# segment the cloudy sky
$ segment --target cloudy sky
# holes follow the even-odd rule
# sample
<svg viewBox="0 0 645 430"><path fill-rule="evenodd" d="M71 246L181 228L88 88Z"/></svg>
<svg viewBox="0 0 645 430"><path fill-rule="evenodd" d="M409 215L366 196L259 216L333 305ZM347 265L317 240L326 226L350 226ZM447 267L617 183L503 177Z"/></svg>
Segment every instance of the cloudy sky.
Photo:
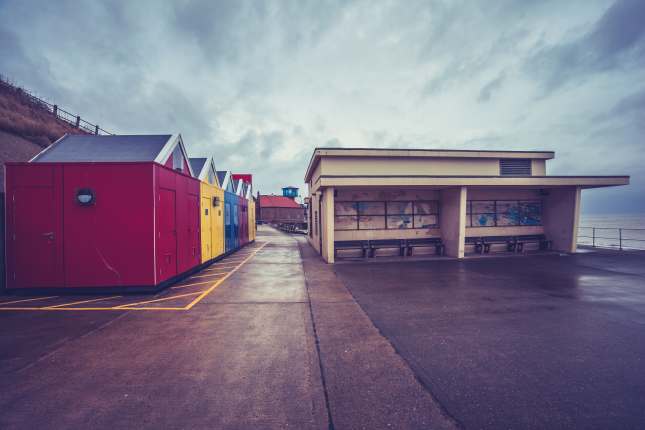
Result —
<svg viewBox="0 0 645 430"><path fill-rule="evenodd" d="M302 185L305 168L314 146L335 146L555 150L557 158L549 163L548 174L632 174L631 187L584 192L585 212L645 212L645 0L521 1L266 1L125 1L121 2L0 0L0 73L115 133L156 133L181 132L192 155L215 154L218 168L253 173L256 190L277 193L282 185Z"/></svg>

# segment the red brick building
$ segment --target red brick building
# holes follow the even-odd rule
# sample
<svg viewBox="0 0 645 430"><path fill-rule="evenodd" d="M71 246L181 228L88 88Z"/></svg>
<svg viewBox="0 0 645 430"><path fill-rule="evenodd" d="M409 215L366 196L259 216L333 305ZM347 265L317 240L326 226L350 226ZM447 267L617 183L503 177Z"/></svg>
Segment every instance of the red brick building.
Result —
<svg viewBox="0 0 645 430"><path fill-rule="evenodd" d="M268 223L306 223L305 211L305 207L297 202L292 198L283 196L271 195L262 195L258 194L256 209L257 213L256 218L259 222Z"/></svg>

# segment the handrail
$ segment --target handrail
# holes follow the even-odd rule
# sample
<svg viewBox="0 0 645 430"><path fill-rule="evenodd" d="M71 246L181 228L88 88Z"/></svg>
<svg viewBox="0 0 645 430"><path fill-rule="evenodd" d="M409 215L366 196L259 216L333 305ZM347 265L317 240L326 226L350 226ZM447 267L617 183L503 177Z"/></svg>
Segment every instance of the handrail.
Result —
<svg viewBox="0 0 645 430"><path fill-rule="evenodd" d="M588 226L582 226L578 228L578 239L591 239L590 243L578 240L578 244L585 245L590 245L593 247L600 247L617 248L623 251L623 248L636 249L645 249L645 245L640 245L641 243L645 244L645 228L602 227ZM609 233L603 233L612 231L616 232L616 236L608 236ZM587 230L584 234L580 234L582 230ZM631 236L628 234L636 232L636 234ZM597 235L598 230L603 235ZM591 236L587 232L591 229Z"/></svg>
<svg viewBox="0 0 645 430"><path fill-rule="evenodd" d="M37 105L41 108L48 111L58 119L63 121L74 127L91 134L102 135L110 135L114 134L103 129L98 125L93 124L81 118L80 115L75 115L66 111L54 104L34 95L26 89L16 86L4 75L0 74L0 83L10 87L13 89L21 92L28 97L31 102Z"/></svg>

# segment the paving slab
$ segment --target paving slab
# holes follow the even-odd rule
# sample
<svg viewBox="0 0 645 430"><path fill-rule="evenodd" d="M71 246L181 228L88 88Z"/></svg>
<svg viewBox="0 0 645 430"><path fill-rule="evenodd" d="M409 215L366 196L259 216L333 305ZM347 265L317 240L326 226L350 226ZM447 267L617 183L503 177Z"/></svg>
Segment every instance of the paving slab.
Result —
<svg viewBox="0 0 645 430"><path fill-rule="evenodd" d="M334 272L333 266L325 264L303 238L299 237L299 242L318 343L330 414L335 429L366 429L389 428L412 429L456 429L456 422L448 416L431 394L416 378L412 371L387 340L380 333L357 304Z"/></svg>

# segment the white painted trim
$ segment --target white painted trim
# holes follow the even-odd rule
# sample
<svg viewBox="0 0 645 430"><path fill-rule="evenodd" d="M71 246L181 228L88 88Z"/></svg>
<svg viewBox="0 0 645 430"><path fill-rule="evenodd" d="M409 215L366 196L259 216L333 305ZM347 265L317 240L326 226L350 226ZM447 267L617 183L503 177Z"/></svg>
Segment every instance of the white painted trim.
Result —
<svg viewBox="0 0 645 430"><path fill-rule="evenodd" d="M225 176L224 180L221 184L221 188L225 191L227 190L229 182L231 181L231 172L229 171L225 171Z"/></svg>
<svg viewBox="0 0 645 430"><path fill-rule="evenodd" d="M157 156L153 161L163 165L168 159L174 149L174 144L178 138L178 134L172 134L166 142Z"/></svg>
<svg viewBox="0 0 645 430"><path fill-rule="evenodd" d="M214 184L220 188L222 188L220 183L219 182L219 178L218 178L216 166L214 162L214 157L212 156L209 157L210 161L210 165L209 165L212 169L214 173L214 177L216 182L216 184Z"/></svg>
<svg viewBox="0 0 645 430"><path fill-rule="evenodd" d="M242 196L243 185L243 181L240 179L239 181L238 179L237 189L235 190L235 194L239 196Z"/></svg>
<svg viewBox="0 0 645 430"><path fill-rule="evenodd" d="M157 156L154 161L160 164L165 165L175 148L179 145L189 170L189 174L194 177L195 176L189 161L189 157L185 147L183 141L181 134L173 134L164 146Z"/></svg>
<svg viewBox="0 0 645 430"><path fill-rule="evenodd" d="M212 154L211 156L206 157L206 160L201 170L198 174L197 178L204 182L208 182L208 173L211 168L214 172L215 184L212 184L222 188L217 175L217 171Z"/></svg>
<svg viewBox="0 0 645 430"><path fill-rule="evenodd" d="M50 150L55 146L56 146L70 135L66 132L63 136L54 142L30 159L29 162L32 162L37 161L38 157L39 158L45 153Z"/></svg>

